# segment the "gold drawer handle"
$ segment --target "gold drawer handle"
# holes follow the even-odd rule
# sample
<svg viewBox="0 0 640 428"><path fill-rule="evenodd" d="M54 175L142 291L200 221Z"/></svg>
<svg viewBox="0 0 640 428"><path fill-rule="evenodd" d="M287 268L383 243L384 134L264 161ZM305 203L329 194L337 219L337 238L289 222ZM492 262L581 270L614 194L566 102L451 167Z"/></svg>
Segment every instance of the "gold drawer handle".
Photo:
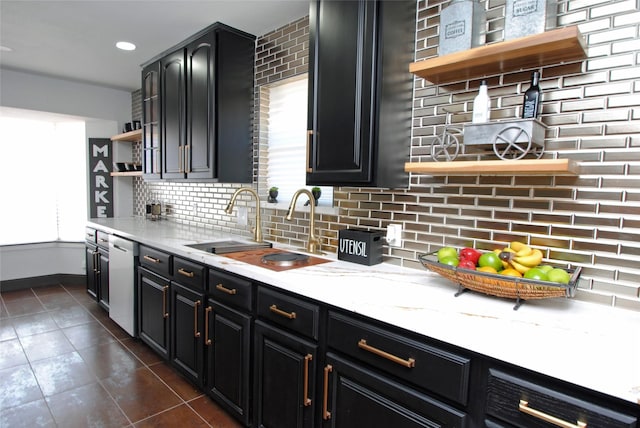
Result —
<svg viewBox="0 0 640 428"><path fill-rule="evenodd" d="M277 308L278 307L274 304L269 307L270 311L289 319L295 319L296 317L296 313L294 312L286 312L282 310Z"/></svg>
<svg viewBox="0 0 640 428"><path fill-rule="evenodd" d="M324 372L323 387L323 405L322 414L323 420L327 420L331 419L331 413L328 409L328 399L329 377L329 373L331 373L333 369L331 365L326 365L323 371Z"/></svg>
<svg viewBox="0 0 640 428"><path fill-rule="evenodd" d="M143 258L148 261L156 264L160 263L160 260L156 258L154 258L148 255L144 255Z"/></svg>
<svg viewBox="0 0 640 428"><path fill-rule="evenodd" d="M311 354L307 354L304 358L304 368L303 391L303 403L305 407L311 405L312 401L308 396L309 376L309 363L313 358Z"/></svg>
<svg viewBox="0 0 640 428"><path fill-rule="evenodd" d="M401 365L408 368L412 368L415 367L415 359L411 358L406 359L406 360L374 347L367 344L367 342L365 339L361 339L358 343L358 347L362 349Z"/></svg>
<svg viewBox="0 0 640 428"><path fill-rule="evenodd" d="M235 289L231 289L224 287L221 283L216 285L216 289L230 295L234 295L237 294L237 290L234 288Z"/></svg>
<svg viewBox="0 0 640 428"><path fill-rule="evenodd" d="M587 428L587 423L579 421L575 424L571 423L550 415L543 412L529 407L528 402L524 400L520 400L518 409L522 412L529 415L541 420L563 428Z"/></svg>
<svg viewBox="0 0 640 428"><path fill-rule="evenodd" d="M180 274L189 278L193 278L195 276L194 273L194 272L184 270L183 268L179 268L178 271Z"/></svg>
<svg viewBox="0 0 640 428"><path fill-rule="evenodd" d="M209 346L212 344L212 340L209 337L209 315L213 310L212 306L208 306L205 310L205 345Z"/></svg>

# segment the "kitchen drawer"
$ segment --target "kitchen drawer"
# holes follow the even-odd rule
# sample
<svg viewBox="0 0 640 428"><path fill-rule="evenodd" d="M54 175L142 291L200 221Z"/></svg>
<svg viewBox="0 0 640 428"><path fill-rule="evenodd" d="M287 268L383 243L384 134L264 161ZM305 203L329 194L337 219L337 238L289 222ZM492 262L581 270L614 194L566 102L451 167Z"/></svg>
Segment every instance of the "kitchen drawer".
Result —
<svg viewBox="0 0 640 428"><path fill-rule="evenodd" d="M172 276L172 270L171 265L173 256L171 255L156 249L142 245L139 245L139 261L141 265L156 273L157 273L167 278Z"/></svg>
<svg viewBox="0 0 640 428"><path fill-rule="evenodd" d="M173 277L175 281L181 284L195 289L199 291L204 291L206 284L206 273L207 269L205 266L177 257L173 257Z"/></svg>
<svg viewBox="0 0 640 428"><path fill-rule="evenodd" d="M104 249L108 250L109 246L109 234L105 232L101 231L97 230L99 231L96 231L96 241L98 246Z"/></svg>
<svg viewBox="0 0 640 428"><path fill-rule="evenodd" d="M470 358L434 347L362 321L334 312L329 312L328 346L336 350L398 377L419 387L433 392L463 405L467 403L471 361Z"/></svg>
<svg viewBox="0 0 640 428"><path fill-rule="evenodd" d="M553 425L564 426L582 426L604 428L633 428L637 427L638 420L637 416L628 415L585 400L573 397L570 391L562 391L538 384L494 369L489 370L486 413L496 418L507 422L517 427L548 427Z"/></svg>
<svg viewBox="0 0 640 428"><path fill-rule="evenodd" d="M212 269L209 269L209 279L208 292L209 296L219 302L227 304L245 310L250 311L252 307L253 294L252 285L250 281Z"/></svg>
<svg viewBox="0 0 640 428"><path fill-rule="evenodd" d="M96 244L97 242L97 232L95 229L86 227L88 228L85 228L85 240L86 242Z"/></svg>
<svg viewBox="0 0 640 428"><path fill-rule="evenodd" d="M319 327L319 306L285 294L262 287L258 288L257 309L257 315L276 324L317 340Z"/></svg>

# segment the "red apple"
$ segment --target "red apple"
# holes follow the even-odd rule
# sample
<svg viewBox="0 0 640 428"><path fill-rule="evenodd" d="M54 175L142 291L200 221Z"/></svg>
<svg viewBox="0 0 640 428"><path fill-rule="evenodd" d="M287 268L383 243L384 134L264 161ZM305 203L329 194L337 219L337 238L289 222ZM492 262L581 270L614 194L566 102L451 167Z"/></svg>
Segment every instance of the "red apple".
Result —
<svg viewBox="0 0 640 428"><path fill-rule="evenodd" d="M463 259L459 262L458 267L458 268L462 268L472 270L476 270L476 264L472 261L468 259Z"/></svg>
<svg viewBox="0 0 640 428"><path fill-rule="evenodd" d="M460 259L463 260L468 260L472 262L473 262L474 266L477 264L478 260L482 253L479 251L472 248L466 247L460 250Z"/></svg>

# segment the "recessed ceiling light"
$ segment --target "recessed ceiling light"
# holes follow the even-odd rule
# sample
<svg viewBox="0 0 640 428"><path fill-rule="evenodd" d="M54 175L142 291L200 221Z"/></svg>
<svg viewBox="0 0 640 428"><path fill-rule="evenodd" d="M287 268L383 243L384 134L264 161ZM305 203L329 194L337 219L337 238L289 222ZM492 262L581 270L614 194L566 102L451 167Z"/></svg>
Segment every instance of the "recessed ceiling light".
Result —
<svg viewBox="0 0 640 428"><path fill-rule="evenodd" d="M131 51L136 49L136 48L135 44L128 42L124 41L120 41L116 43L116 47L122 50Z"/></svg>
<svg viewBox="0 0 640 428"><path fill-rule="evenodd" d="M9 47L5 46L0 46L0 51L5 52L9 52L13 51L13 49Z"/></svg>

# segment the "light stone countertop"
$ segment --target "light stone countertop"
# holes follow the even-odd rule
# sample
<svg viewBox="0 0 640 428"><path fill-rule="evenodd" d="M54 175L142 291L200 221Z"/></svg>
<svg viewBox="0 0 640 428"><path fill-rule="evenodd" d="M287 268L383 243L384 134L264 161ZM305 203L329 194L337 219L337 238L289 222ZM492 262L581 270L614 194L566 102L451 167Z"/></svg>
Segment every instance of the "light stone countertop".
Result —
<svg viewBox="0 0 640 428"><path fill-rule="evenodd" d="M224 238L239 238L211 229L184 225L169 221L150 221L140 217L127 218L91 219L87 225L175 254L359 314L559 379L635 403L640 404L640 313L571 299L549 299L525 302L517 311L512 310L516 302L471 292L455 297L457 285L429 271L404 268L384 263L372 266L339 261L334 253L326 256L332 262L279 272L247 264L226 257L188 248L185 244L202 243ZM288 250L293 248L273 245Z"/></svg>

